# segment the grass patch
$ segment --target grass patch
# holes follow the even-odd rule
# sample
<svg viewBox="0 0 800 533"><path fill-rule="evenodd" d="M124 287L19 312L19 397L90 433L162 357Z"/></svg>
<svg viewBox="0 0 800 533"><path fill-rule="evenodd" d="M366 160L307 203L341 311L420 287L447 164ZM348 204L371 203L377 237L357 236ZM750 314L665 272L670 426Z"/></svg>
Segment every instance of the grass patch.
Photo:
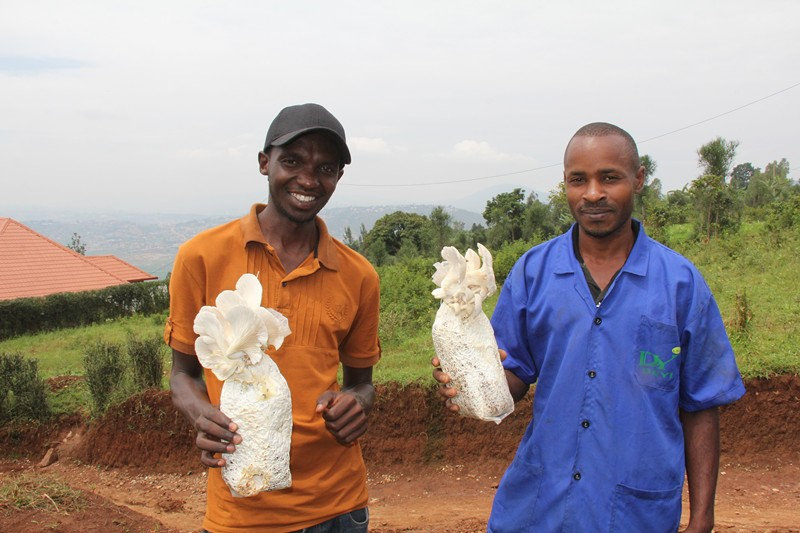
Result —
<svg viewBox="0 0 800 533"><path fill-rule="evenodd" d="M86 415L90 415L91 396L85 381L81 379L57 390L53 391L48 390L47 395L48 401L52 414L57 417L60 415L79 413Z"/></svg>
<svg viewBox="0 0 800 533"><path fill-rule="evenodd" d="M106 323L22 336L0 342L0 352L18 352L27 357L38 359L41 376L45 378L66 375L83 375L82 361L87 346L101 341L124 344L130 334L145 338L162 335L166 314L140 315L113 320Z"/></svg>
<svg viewBox="0 0 800 533"><path fill-rule="evenodd" d="M82 493L66 484L53 475L36 472L23 472L25 473L9 476L0 483L0 512L8 513L18 510L36 509L67 513L83 509L87 503Z"/></svg>
<svg viewBox="0 0 800 533"><path fill-rule="evenodd" d="M712 240L704 245L693 245L684 252L700 269L714 294L726 324L741 372L746 377L768 377L775 374L786 373L800 374L800 291L796 290L797 271L800 266L800 236L790 230L770 234L756 223L744 227L737 235ZM746 295L747 307L750 315L746 330L736 327L742 295Z"/></svg>

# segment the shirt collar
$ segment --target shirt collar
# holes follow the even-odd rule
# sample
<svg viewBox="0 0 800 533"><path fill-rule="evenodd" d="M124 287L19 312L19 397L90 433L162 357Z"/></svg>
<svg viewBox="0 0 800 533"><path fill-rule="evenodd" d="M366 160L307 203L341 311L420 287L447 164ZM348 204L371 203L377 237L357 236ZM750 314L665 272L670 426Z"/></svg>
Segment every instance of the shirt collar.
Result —
<svg viewBox="0 0 800 533"><path fill-rule="evenodd" d="M317 258L322 265L332 270L338 270L339 264L339 255L332 236L329 233L326 224L318 215L315 220L319 233L319 239L317 249ZM246 247L248 243L253 242L269 245L262 232L258 219L258 215L266 206L266 204L255 203L251 208L248 214L240 219L244 246Z"/></svg>
<svg viewBox="0 0 800 533"><path fill-rule="evenodd" d="M641 276L646 276L649 253L648 243L649 239L645 233L644 228L640 221L633 219L635 225L638 225L639 231L633 246L625 263L620 270ZM561 244L558 248L555 260L555 266L554 273L559 274L573 273L581 270L580 264L577 259L573 250L573 231L577 231L577 223L573 223L569 230L561 236Z"/></svg>

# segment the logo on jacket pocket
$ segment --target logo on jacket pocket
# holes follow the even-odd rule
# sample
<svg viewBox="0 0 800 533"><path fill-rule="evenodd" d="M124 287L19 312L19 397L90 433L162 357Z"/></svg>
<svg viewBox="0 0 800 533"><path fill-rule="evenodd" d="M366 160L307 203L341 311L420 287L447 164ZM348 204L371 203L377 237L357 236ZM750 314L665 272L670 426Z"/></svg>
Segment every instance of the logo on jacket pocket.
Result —
<svg viewBox="0 0 800 533"><path fill-rule="evenodd" d="M657 377L666 380L671 380L674 376L674 366L673 361L679 357L680 353L680 347L676 347L671 350L671 357L667 358L646 350L639 351L639 369L643 374Z"/></svg>

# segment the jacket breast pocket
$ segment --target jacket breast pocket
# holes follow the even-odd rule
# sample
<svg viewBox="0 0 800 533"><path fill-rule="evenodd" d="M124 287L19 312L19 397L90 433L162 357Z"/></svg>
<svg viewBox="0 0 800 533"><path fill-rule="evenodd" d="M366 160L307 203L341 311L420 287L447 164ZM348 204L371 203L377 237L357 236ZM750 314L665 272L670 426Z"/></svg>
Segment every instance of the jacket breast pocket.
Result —
<svg viewBox="0 0 800 533"><path fill-rule="evenodd" d="M635 354L631 354L634 374L640 385L668 391L674 390L678 387L682 358L680 339L676 325L665 324L651 319L643 315L637 330Z"/></svg>

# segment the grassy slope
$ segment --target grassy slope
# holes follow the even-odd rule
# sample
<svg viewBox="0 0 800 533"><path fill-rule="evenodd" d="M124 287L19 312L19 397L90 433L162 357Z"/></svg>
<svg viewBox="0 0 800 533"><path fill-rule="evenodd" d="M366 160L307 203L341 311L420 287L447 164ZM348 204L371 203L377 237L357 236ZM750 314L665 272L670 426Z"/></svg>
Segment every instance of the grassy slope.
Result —
<svg viewBox="0 0 800 533"><path fill-rule="evenodd" d="M744 227L738 235L702 244L688 242L686 228L676 227L669 237L673 247L694 261L706 278L716 297L729 330L742 372L748 378L788 372L800 374L800 292L795 281L800 263L800 236L789 230L771 238L757 223ZM122 342L129 333L160 336L163 329L164 316L126 318L104 324L21 337L0 342L0 352L16 351L38 358L43 377L83 373L82 359L84 345L99 339ZM383 342L383 358L375 370L375 379L380 382L395 381L403 383L414 381L430 381L430 361L433 351L429 327L422 328ZM732 326L736 313L737 294L745 294L752 316L749 327L739 332ZM495 302L495 297L486 304L487 312L491 312Z"/></svg>
<svg viewBox="0 0 800 533"><path fill-rule="evenodd" d="M703 274L715 296L728 329L741 371L747 377L764 377L778 373L800 373L800 292L797 288L797 273L800 266L800 235L790 230L771 236L758 223L747 225L735 236L713 241L707 244L675 245L677 249L693 260ZM736 329L737 309L737 296L745 298L752 317L748 326L743 329Z"/></svg>

